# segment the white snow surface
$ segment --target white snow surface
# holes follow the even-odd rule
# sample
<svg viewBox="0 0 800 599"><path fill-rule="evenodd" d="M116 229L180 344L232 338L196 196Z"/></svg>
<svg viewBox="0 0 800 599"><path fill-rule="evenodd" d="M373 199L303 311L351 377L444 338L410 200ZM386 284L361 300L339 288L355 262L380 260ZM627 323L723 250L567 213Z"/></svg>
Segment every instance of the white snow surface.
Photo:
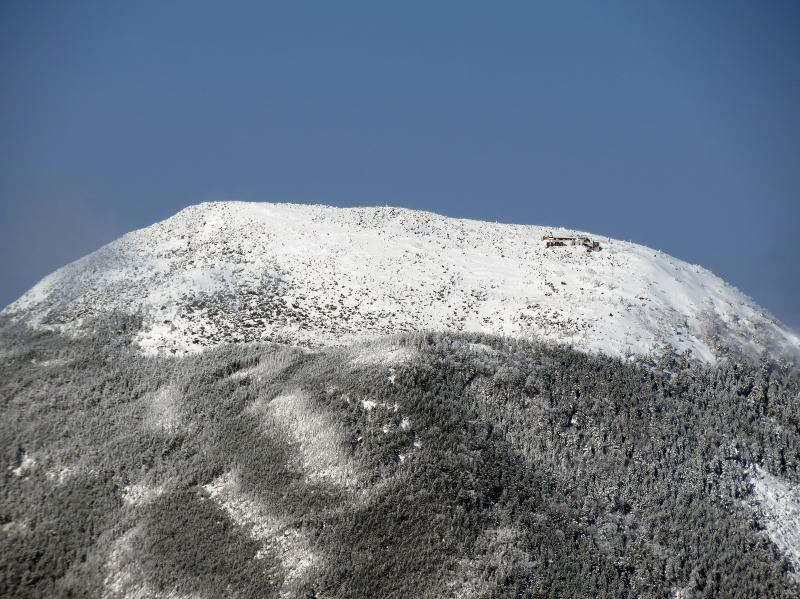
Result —
<svg viewBox="0 0 800 599"><path fill-rule="evenodd" d="M72 330L87 318L114 311L143 312L146 326L137 341L146 353L184 353L227 342L270 341L310 346L340 345L407 331L475 331L570 344L578 349L624 357L646 353L668 343L679 351L691 349L695 358L713 362L719 342L748 353L800 351L800 340L748 297L707 270L637 244L562 228L503 224L449 218L431 213L390 207L342 209L318 205L220 202L190 206L167 220L130 233L46 277L2 312L37 326L54 326ZM602 250L587 255L582 247L545 248L542 235L588 236L601 243Z"/></svg>

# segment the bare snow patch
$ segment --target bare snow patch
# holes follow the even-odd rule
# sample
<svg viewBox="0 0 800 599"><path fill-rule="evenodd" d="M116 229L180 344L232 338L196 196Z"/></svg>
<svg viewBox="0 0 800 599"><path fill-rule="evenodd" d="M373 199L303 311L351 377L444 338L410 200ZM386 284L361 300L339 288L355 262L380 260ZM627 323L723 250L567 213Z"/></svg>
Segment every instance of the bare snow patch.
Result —
<svg viewBox="0 0 800 599"><path fill-rule="evenodd" d="M474 353L483 354L495 355L499 352L488 345L481 343L469 343L468 346L470 350Z"/></svg>
<svg viewBox="0 0 800 599"><path fill-rule="evenodd" d="M158 485L154 486L143 483L138 483L124 487L122 495L123 501L129 505L136 506L151 502L163 494L165 489L163 485Z"/></svg>
<svg viewBox="0 0 800 599"><path fill-rule="evenodd" d="M79 469L77 467L69 466L64 466L62 467L49 469L44 473L47 479L59 485L63 484L68 480L79 473Z"/></svg>
<svg viewBox="0 0 800 599"><path fill-rule="evenodd" d="M250 411L258 413L286 432L292 441L299 445L299 466L309 478L326 481L343 486L350 486L355 482L356 472L344 452L344 429L342 424L334 420L319 406L314 403L306 392L299 389L278 396L268 403L256 402L249 407Z"/></svg>
<svg viewBox="0 0 800 599"><path fill-rule="evenodd" d="M286 519L275 515L260 501L241 492L235 472L229 472L222 475L204 487L212 498L228 515L237 525L246 529L252 539L262 544L262 548L256 555L256 559L262 559L271 553L278 556L284 572L284 578L280 594L282 598L293 596L300 585L321 561L320 557L313 549L307 537L300 531L291 527Z"/></svg>
<svg viewBox="0 0 800 599"><path fill-rule="evenodd" d="M137 527L130 530L116 541L104 565L105 573L103 598L108 599L204 599L196 593L181 593L174 589L158 589L148 582L148 575L139 563L140 557L136 547L141 546L142 530Z"/></svg>
<svg viewBox="0 0 800 599"><path fill-rule="evenodd" d="M410 347L391 344L391 345L382 346L379 342L360 347L357 354L352 358L351 363L357 365L387 365L408 362L414 357L415 351Z"/></svg>
<svg viewBox="0 0 800 599"><path fill-rule="evenodd" d="M20 463L16 468L9 468L16 477L21 477L30 473L35 467L38 463L37 459L25 452Z"/></svg>
<svg viewBox="0 0 800 599"><path fill-rule="evenodd" d="M758 505L763 510L767 532L770 538L789 559L795 568L792 578L800 585L800 486L772 475L757 464L753 469L751 477L755 499Z"/></svg>
<svg viewBox="0 0 800 599"><path fill-rule="evenodd" d="M176 386L172 385L166 385L151 393L146 397L147 403L147 408L146 423L151 429L172 435L178 432L182 426L182 418L180 412L180 392Z"/></svg>

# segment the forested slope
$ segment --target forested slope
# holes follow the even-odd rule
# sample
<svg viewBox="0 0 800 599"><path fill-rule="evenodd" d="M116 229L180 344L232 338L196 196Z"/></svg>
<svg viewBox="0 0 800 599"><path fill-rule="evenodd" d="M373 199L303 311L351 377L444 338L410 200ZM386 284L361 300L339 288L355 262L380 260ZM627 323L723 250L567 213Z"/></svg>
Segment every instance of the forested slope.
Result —
<svg viewBox="0 0 800 599"><path fill-rule="evenodd" d="M800 479L800 381L791 364L721 362L713 369L668 352L630 362L507 338L451 334L398 336L348 347L311 351L271 344L221 346L184 358L144 357L131 343L140 328L136 318L118 317L93 324L72 338L5 322L0 335L0 436L5 466L0 473L0 594L4 597L640 597L798 597L794 564L789 559L796 520L789 518Z"/></svg>

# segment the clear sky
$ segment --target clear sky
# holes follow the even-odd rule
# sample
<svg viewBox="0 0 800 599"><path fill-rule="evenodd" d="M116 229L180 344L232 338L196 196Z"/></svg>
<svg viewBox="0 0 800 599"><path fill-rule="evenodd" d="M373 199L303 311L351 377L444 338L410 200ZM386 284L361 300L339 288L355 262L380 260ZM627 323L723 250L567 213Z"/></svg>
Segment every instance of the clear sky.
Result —
<svg viewBox="0 0 800 599"><path fill-rule="evenodd" d="M0 5L0 307L12 301L44 275L129 231L168 217L187 205L210 200L284 201L338 205L395 205L484 220L573 227L648 245L710 269L744 291L794 329L800 330L800 7L797 1L539 1L273 2L134 1L122 2L4 0Z"/></svg>

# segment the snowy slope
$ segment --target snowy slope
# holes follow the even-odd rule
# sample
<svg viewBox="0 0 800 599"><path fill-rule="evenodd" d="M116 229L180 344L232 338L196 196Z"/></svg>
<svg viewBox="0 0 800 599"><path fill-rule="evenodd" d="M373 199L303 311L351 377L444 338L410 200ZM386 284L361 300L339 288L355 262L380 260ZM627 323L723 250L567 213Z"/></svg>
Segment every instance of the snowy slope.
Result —
<svg viewBox="0 0 800 599"><path fill-rule="evenodd" d="M308 345L333 345L403 331L430 330L479 331L522 337L536 337L621 356L641 354L668 342L679 350L690 348L696 357L712 362L717 343L734 346L748 353L798 351L800 340L745 295L704 269L640 245L595 236L603 249L587 256L580 247L546 248L541 235L579 235L579 231L452 219L430 213L394 208L338 208L304 205L226 202L192 205L171 218L130 234L51 274L3 311L37 325L73 325L86 317L114 310L145 312L147 326L138 339L144 351L182 353L218 343L269 340Z"/></svg>
<svg viewBox="0 0 800 599"><path fill-rule="evenodd" d="M792 578L800 585L800 486L772 475L759 466L754 466L752 470L750 479L753 486L755 505L763 511L766 523L766 532L770 538L789 559L794 567Z"/></svg>

